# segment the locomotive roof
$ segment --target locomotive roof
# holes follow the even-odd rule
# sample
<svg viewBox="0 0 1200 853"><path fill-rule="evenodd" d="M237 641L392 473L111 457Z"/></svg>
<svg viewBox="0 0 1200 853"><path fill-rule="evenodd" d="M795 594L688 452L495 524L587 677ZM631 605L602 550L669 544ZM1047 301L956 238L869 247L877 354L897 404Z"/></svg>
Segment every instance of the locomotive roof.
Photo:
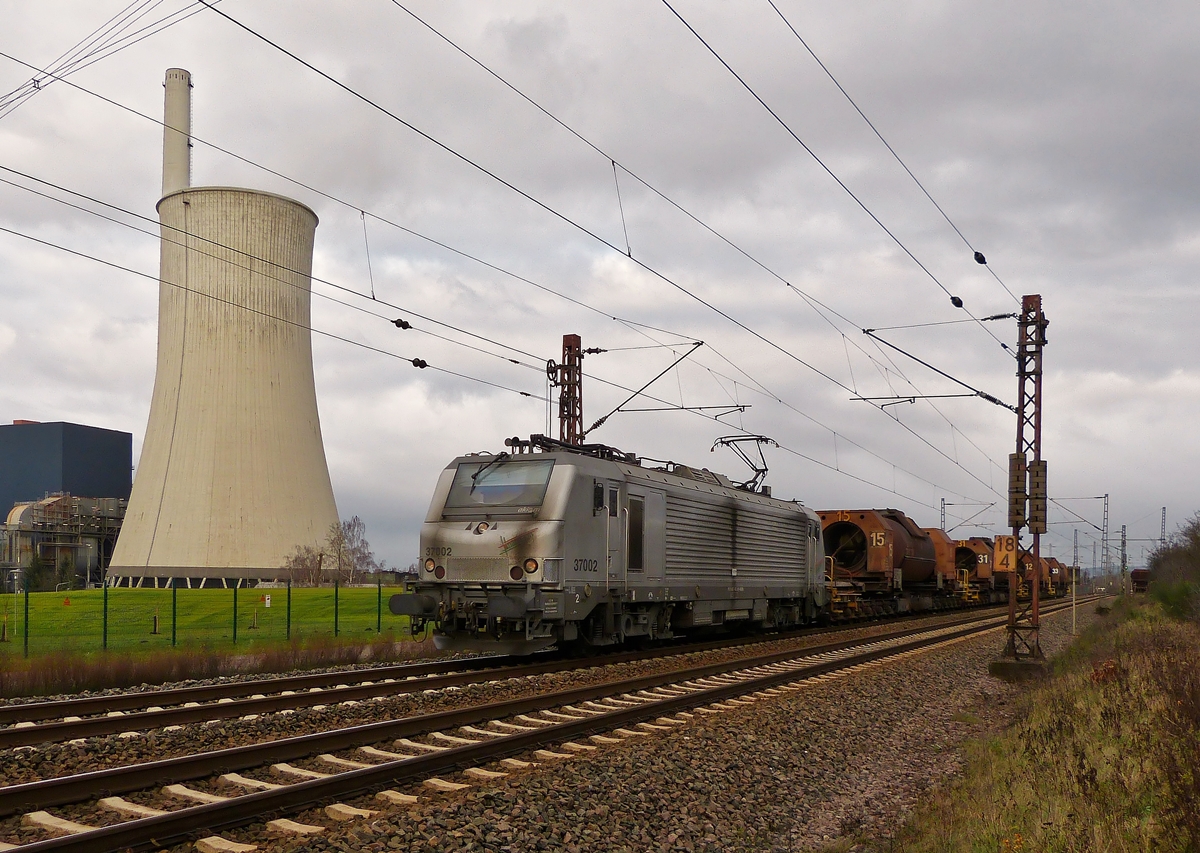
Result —
<svg viewBox="0 0 1200 853"><path fill-rule="evenodd" d="M467 454L454 460L450 466L456 466L459 462L491 460L506 456L515 460L546 458L569 461L590 474L604 476L604 469L614 466L624 474L643 481L674 485L714 494L724 494L738 500L769 506L799 508L816 515L799 500L787 500L743 489L722 474L671 462L652 468L643 465L641 458L605 447L611 453L578 452L575 448L554 442L552 447L529 446L529 443L506 439L506 444L517 449L518 453L485 451Z"/></svg>

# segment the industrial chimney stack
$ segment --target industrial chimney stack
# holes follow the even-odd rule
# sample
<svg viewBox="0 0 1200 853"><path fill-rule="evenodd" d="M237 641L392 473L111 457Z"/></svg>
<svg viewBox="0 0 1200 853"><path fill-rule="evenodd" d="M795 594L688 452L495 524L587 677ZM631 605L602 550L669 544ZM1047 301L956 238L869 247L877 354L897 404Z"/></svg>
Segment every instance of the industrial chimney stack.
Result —
<svg viewBox="0 0 1200 853"><path fill-rule="evenodd" d="M304 204L269 193L233 187L190 187L190 73L169 68L166 78L161 240L158 350L156 375L145 439L126 515L109 570L112 577L213 579L279 577L286 556L299 545L318 545L338 518L323 448L313 377L310 325L311 266L317 216Z"/></svg>
<svg viewBox="0 0 1200 853"><path fill-rule="evenodd" d="M191 77L188 71L176 68L167 69L164 85L165 91L162 194L164 198L191 185Z"/></svg>

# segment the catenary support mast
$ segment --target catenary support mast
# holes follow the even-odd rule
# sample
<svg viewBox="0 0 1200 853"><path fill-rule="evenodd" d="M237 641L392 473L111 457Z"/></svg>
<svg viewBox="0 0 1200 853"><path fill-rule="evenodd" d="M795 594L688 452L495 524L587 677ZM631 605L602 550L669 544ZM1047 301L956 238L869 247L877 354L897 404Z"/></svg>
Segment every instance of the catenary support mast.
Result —
<svg viewBox="0 0 1200 853"><path fill-rule="evenodd" d="M1043 314L1040 295L1025 295L1022 301L1022 310L1018 318L1017 374L1019 395L1016 443L1016 451L1010 459L1010 524L1019 544L1022 527L1027 527L1033 539L1029 549L1019 548L1018 570L1010 574L1008 634L1004 656L1008 658L1042 660L1044 656L1040 647L1040 587L1041 581L1040 536L1046 532L1047 498L1047 467L1042 455L1042 396L1043 358L1048 322ZM1027 580L1031 595L1027 605L1019 609L1017 599L1022 575Z"/></svg>
<svg viewBox="0 0 1200 853"><path fill-rule="evenodd" d="M582 366L583 353L580 335L568 334L563 337L562 361L557 365L557 385L559 389L559 440L568 445L577 445L582 442L583 432Z"/></svg>

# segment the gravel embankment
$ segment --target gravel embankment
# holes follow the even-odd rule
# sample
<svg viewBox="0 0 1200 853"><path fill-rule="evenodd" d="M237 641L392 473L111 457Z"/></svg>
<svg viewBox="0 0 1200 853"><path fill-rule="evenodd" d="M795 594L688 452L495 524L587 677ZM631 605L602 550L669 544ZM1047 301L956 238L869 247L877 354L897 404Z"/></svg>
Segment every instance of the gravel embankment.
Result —
<svg viewBox="0 0 1200 853"><path fill-rule="evenodd" d="M987 666L1003 646L1003 633L997 632L907 659L899 665L879 667L810 685L802 690L713 717L698 716L686 727L605 747L588 756L541 767L452 795L434 795L413 807L384 807L365 797L356 804L382 810L378 816L350 824L335 824L319 811L296 819L330 826L324 835L303 839L274 839L257 826L226 834L230 838L258 842L260 851L541 851L746 851L875 850L876 842L861 842L851 848L851 839L886 839L926 790L959 770L958 744L1007 715L1017 689L988 677ZM1070 612L1047 617L1042 632L1042 647L1051 656L1069 643ZM1090 607L1080 609L1081 629L1094 617Z"/></svg>
<svg viewBox="0 0 1200 853"><path fill-rule="evenodd" d="M624 664L606 665L601 657L592 665L573 670L493 683L483 683L429 693L421 692L352 705L332 704L321 709L301 709L290 715L268 714L252 720L239 718L186 726L178 731L154 730L137 737L124 738L118 735L87 739L83 745L55 744L0 752L0 780L12 784L265 741L341 727L453 709L557 691L624 678L676 670L708 663L735 661L747 656L877 635L907 628L939 624L956 617L951 613L900 622L870 623L828 634L711 650ZM346 680L354 684L353 670Z"/></svg>

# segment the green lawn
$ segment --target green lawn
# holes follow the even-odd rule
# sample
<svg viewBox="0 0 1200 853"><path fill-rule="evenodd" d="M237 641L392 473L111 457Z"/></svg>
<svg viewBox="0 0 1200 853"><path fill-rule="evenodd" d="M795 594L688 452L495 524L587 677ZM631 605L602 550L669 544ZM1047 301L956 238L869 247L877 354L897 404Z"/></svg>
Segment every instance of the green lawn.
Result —
<svg viewBox="0 0 1200 853"><path fill-rule="evenodd" d="M99 650L104 640L103 590L29 594L29 651L31 655L64 650L83 652ZM107 642L109 650L146 651L171 648L172 593L171 589L120 589L108 590ZM234 641L234 591L227 589L179 590L177 594L176 641L179 646L230 647ZM379 589L373 587L343 588L338 591L337 624L339 638L368 640L377 636L377 626L399 638L408 638L409 619L392 615L386 606L390 596L403 590L395 587L383 587L381 612ZM286 589L239 589L237 595L237 647L283 642L287 637L288 593ZM327 588L295 588L291 590L291 638L333 636L335 629L335 589ZM24 595L0 595L0 618L6 619L8 642L0 643L0 656L24 654ZM155 615L159 616L159 634L153 633ZM264 598L270 596L269 608Z"/></svg>

